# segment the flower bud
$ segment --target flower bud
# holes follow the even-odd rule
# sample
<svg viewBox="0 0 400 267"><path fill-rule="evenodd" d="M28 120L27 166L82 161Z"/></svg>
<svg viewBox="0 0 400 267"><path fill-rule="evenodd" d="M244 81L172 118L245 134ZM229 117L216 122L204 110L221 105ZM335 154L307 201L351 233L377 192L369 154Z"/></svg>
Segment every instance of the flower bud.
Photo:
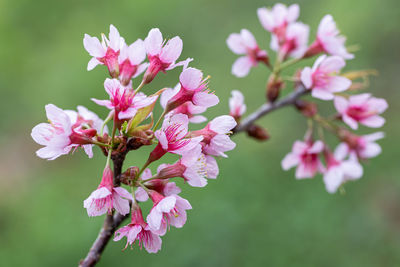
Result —
<svg viewBox="0 0 400 267"><path fill-rule="evenodd" d="M248 136L249 136L260 141L265 141L269 139L270 137L266 129L265 129L260 126L253 124L247 129L247 132Z"/></svg>
<svg viewBox="0 0 400 267"><path fill-rule="evenodd" d="M273 102L279 97L280 91L283 87L284 86L284 82L279 78L273 75L269 80L267 84L267 99L271 102Z"/></svg>
<svg viewBox="0 0 400 267"><path fill-rule="evenodd" d="M295 107L306 117L313 117L318 111L317 106L315 103L302 100L298 99L295 103Z"/></svg>

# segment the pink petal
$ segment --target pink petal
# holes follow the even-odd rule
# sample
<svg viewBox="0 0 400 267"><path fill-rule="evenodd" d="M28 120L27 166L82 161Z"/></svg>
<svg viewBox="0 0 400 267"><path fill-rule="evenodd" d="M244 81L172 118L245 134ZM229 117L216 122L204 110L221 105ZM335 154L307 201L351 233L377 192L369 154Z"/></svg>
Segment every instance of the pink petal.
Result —
<svg viewBox="0 0 400 267"><path fill-rule="evenodd" d="M110 43L109 46L115 51L119 51L120 47L120 43L121 39L120 35L117 29L111 23L110 27L109 38Z"/></svg>
<svg viewBox="0 0 400 267"><path fill-rule="evenodd" d="M245 56L241 57L239 57L234 63L232 67L232 74L238 77L243 77L247 76L250 70L253 65L253 63L249 57Z"/></svg>
<svg viewBox="0 0 400 267"><path fill-rule="evenodd" d="M186 69L180 74L180 82L183 87L188 90L193 90L197 89L200 85L202 80L203 75L201 71L197 69L191 67Z"/></svg>
<svg viewBox="0 0 400 267"><path fill-rule="evenodd" d="M299 159L298 155L292 154L294 153L288 153L284 158L281 163L281 165L284 170L288 170L295 166L299 164Z"/></svg>
<svg viewBox="0 0 400 267"><path fill-rule="evenodd" d="M346 65L345 61L342 57L336 56L332 56L328 57L321 63L320 68L325 72L330 73L334 72L338 72Z"/></svg>
<svg viewBox="0 0 400 267"><path fill-rule="evenodd" d="M358 129L358 125L357 121L350 117L345 114L343 114L342 118L343 122L344 122L350 127L354 130Z"/></svg>
<svg viewBox="0 0 400 267"><path fill-rule="evenodd" d="M97 37L91 37L90 35L86 34L85 35L83 41L84 47L91 56L94 57L100 58L105 56L105 51Z"/></svg>
<svg viewBox="0 0 400 267"><path fill-rule="evenodd" d="M341 114L342 114L347 110L348 106L348 102L346 98L339 96L335 96L334 101L334 105L337 111Z"/></svg>
<svg viewBox="0 0 400 267"><path fill-rule="evenodd" d="M305 87L305 88L310 89L312 86L312 71L310 67L306 67L302 70L301 75L301 81Z"/></svg>
<svg viewBox="0 0 400 267"><path fill-rule="evenodd" d="M160 54L162 46L163 38L161 33L159 29L157 28L152 28L148 34L148 35L144 41L147 54L151 55L153 55L151 56Z"/></svg>
<svg viewBox="0 0 400 267"><path fill-rule="evenodd" d="M168 63L172 63L176 61L179 57L182 51L183 45L182 40L177 36L167 42L167 44L163 47L160 55L160 59L164 62Z"/></svg>
<svg viewBox="0 0 400 267"><path fill-rule="evenodd" d="M250 31L246 29L242 29L240 33L242 38L243 43L244 43L247 48L254 49L258 47L257 44L257 43L253 35Z"/></svg>
<svg viewBox="0 0 400 267"><path fill-rule="evenodd" d="M88 63L87 70L90 71L96 67L97 65L101 64L103 64L96 59L98 58L93 57L93 59L92 57Z"/></svg>
<svg viewBox="0 0 400 267"><path fill-rule="evenodd" d="M144 44L144 41L140 39L138 39L128 47L128 56L131 63L131 64L135 65L139 65L146 57L146 52Z"/></svg>
<svg viewBox="0 0 400 267"><path fill-rule="evenodd" d="M334 95L330 92L326 91L327 90L317 88L313 88L311 93L314 98L317 98L323 100L330 100L334 99Z"/></svg>
<svg viewBox="0 0 400 267"><path fill-rule="evenodd" d="M385 122L385 119L382 117L377 115L366 118L360 121L360 123L366 126L373 128L379 128L383 126Z"/></svg>
<svg viewBox="0 0 400 267"><path fill-rule="evenodd" d="M193 103L196 105L208 108L216 105L219 103L219 99L215 94L206 92L197 92L193 97Z"/></svg>
<svg viewBox="0 0 400 267"><path fill-rule="evenodd" d="M209 125L211 130L219 134L225 134L227 133L234 128L237 124L235 120L232 116L227 115L223 115L215 118L211 121L210 121Z"/></svg>
<svg viewBox="0 0 400 267"><path fill-rule="evenodd" d="M241 35L236 33L231 33L226 41L226 42L230 50L236 54L246 54L247 52L246 46L243 43Z"/></svg>
<svg viewBox="0 0 400 267"><path fill-rule="evenodd" d="M334 76L336 77L332 77L330 81L329 86L330 91L335 92L341 92L347 90L351 85L351 80L348 79L344 77L338 76Z"/></svg>

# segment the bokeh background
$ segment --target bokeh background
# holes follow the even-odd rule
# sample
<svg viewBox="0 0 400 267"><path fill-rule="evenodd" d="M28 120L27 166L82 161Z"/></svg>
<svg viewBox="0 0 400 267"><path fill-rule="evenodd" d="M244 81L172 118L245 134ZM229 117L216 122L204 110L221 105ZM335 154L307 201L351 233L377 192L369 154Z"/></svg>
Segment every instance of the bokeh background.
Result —
<svg viewBox="0 0 400 267"><path fill-rule="evenodd" d="M33 154L39 147L30 137L31 127L45 120L44 104L53 103L66 110L81 104L105 117L108 111L90 101L90 97L105 98L103 83L106 76L105 68L99 67L90 73L85 70L89 57L81 43L85 32L97 37L102 32L108 33L109 24L114 24L129 43L144 37L152 27L159 27L166 37L180 36L185 43L182 58L195 57L192 65L211 75L210 86L221 99L221 104L207 111L208 118L228 112L228 98L232 89L244 91L249 112L264 102L264 87L268 72L264 66L252 70L248 77L240 79L230 75L231 65L236 57L226 48L225 41L230 33L246 28L253 32L262 48L268 47L269 37L258 22L256 11L258 7L274 5L274 1L267 0L247 1L209 0L187 1L104 1L0 0L0 88L1 92L0 147L0 266L75 266L86 254L103 222L103 217L88 218L82 202L98 184L105 159L96 147L94 159L90 160L80 151L71 156L64 156L54 161L43 161ZM194 206L183 229L172 229L163 239L163 249L155 256L137 248L121 252L125 242L110 242L98 266L256 266L400 266L400 185L399 142L400 126L398 122L400 92L399 88L400 6L398 0L330 0L324 1L298 0L301 7L301 20L311 26L312 37L322 16L331 13L350 44L360 45L355 59L349 62L345 70L364 69L377 69L380 76L372 78L370 90L377 96L387 98L391 108L384 114L388 121L384 127L387 137L380 142L384 153L364 165L365 174L361 180L345 185L346 193L331 195L326 192L321 177L296 182L293 171L283 172L279 162L290 149L293 141L302 137L305 131L305 120L291 108L282 109L259 121L267 127L272 137L269 142L259 143L242 134L234 137L238 148L229 153L229 159L220 160L220 177L202 189L185 187L183 195ZM176 84L180 70L175 70L166 75L161 75L147 88L148 92ZM146 150L129 155L126 166L143 164ZM324 103L328 110L333 108L331 104ZM304 64L313 64L311 59Z"/></svg>

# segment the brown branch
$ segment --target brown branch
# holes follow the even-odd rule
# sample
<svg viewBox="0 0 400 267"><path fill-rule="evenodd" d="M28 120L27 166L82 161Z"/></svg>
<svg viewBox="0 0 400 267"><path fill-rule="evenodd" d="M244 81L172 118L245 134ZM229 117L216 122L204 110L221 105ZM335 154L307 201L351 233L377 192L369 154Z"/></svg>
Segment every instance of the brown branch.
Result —
<svg viewBox="0 0 400 267"><path fill-rule="evenodd" d="M104 222L103 226L100 231L97 237L87 255L85 259L81 260L78 267L89 267L94 266L98 263L105 248L115 231L124 220L130 216L117 213L113 215L107 215ZM122 170L122 166L126 155L128 151L126 150L112 155L112 157L114 168L114 186L120 186L120 181L118 177L120 177Z"/></svg>
<svg viewBox="0 0 400 267"><path fill-rule="evenodd" d="M240 132L248 130L249 128L255 121L269 113L277 109L290 105L294 104L297 99L309 92L308 90L301 86L302 87L298 87L296 91L290 94L284 98L272 103L266 103L264 104L254 112L242 120L233 130L233 134L236 134Z"/></svg>

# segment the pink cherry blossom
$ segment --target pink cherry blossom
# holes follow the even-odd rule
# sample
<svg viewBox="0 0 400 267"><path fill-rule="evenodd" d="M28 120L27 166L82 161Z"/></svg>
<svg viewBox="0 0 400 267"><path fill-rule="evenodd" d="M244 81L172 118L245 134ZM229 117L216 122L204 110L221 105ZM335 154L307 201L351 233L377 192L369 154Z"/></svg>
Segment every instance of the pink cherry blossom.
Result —
<svg viewBox="0 0 400 267"><path fill-rule="evenodd" d="M118 60L119 64L119 69L120 73L119 78L124 86L129 85L131 79L136 77L145 71L149 64L145 63L141 64L146 57L146 53L143 40L139 39L128 46L124 44L121 49Z"/></svg>
<svg viewBox="0 0 400 267"><path fill-rule="evenodd" d="M157 253L161 249L162 241L159 235L156 234L151 231L148 225L144 220L140 207L138 207L132 212L131 217L131 223L117 230L115 233L114 241L120 241L123 237L127 236L127 242L125 248L126 249L130 244L131 248L133 244L137 241L141 249L144 246L146 250L150 253Z"/></svg>
<svg viewBox="0 0 400 267"><path fill-rule="evenodd" d="M207 87L206 80L203 80L203 74L200 70L193 68L186 68L180 75L180 83L181 87L179 91L172 97L168 101L166 105L165 111L168 112L187 102L191 102L195 105L207 108L215 105L219 103L219 100L217 96L209 91Z"/></svg>
<svg viewBox="0 0 400 267"><path fill-rule="evenodd" d="M297 141L293 144L292 152L288 153L282 161L282 169L287 170L297 165L296 173L295 175L297 179L312 178L318 171L323 172L323 166L319 158L319 155L325 147L322 141L318 141L314 142L310 141L303 142Z"/></svg>
<svg viewBox="0 0 400 267"><path fill-rule="evenodd" d="M113 187L113 172L108 165L104 170L102 180L97 190L93 191L89 197L84 201L84 208L86 208L89 216L99 216L106 213L111 214L113 207L119 213L123 215L128 214L130 210L129 200L133 200L131 194L125 189L121 187Z"/></svg>
<svg viewBox="0 0 400 267"><path fill-rule="evenodd" d="M232 116L227 115L223 115L215 118L208 123L206 127L200 130L192 132L190 136L203 136L202 145L204 154L209 155L227 157L227 156L224 152L234 149L236 145L230 138L227 134L234 128L237 124L235 120Z"/></svg>
<svg viewBox="0 0 400 267"><path fill-rule="evenodd" d="M263 62L268 65L269 61L268 56L266 51L260 49L254 37L251 32L246 29L242 29L240 34L236 33L230 34L227 40L227 44L231 51L239 55L244 55L236 60L232 67L232 74L238 77L242 77L246 76L249 72L251 68L257 66L258 62Z"/></svg>
<svg viewBox="0 0 400 267"><path fill-rule="evenodd" d="M203 138L202 136L193 137L193 138L187 137L189 120L187 115L181 114L177 114L165 119L161 128L154 133L156 138L158 139L158 143L154 150L151 153L148 161L151 162L157 160L167 153L167 152L181 155L186 152L191 150L197 146Z"/></svg>
<svg viewBox="0 0 400 267"><path fill-rule="evenodd" d="M270 46L273 51L279 51L280 58L284 59L288 56L295 58L301 58L307 50L307 46L309 34L309 26L299 22L289 24L287 28L282 42L279 41L276 35L272 35Z"/></svg>
<svg viewBox="0 0 400 267"><path fill-rule="evenodd" d="M160 169L156 177L160 179L164 179L176 177L181 177L185 179L190 186L197 187L204 187L207 183L207 178L217 178L212 175L215 167L212 161L209 165L205 156L201 152L201 147L200 145L193 149L183 154L182 158L178 160L175 164L167 165ZM210 173L211 177L208 177Z"/></svg>
<svg viewBox="0 0 400 267"><path fill-rule="evenodd" d="M45 106L47 117L50 123L41 123L34 127L31 134L32 138L39 144L45 146L36 152L37 156L44 159L53 160L62 155L68 154L73 149L71 148L82 146L90 158L92 157L92 139L96 134L99 129L102 122L97 115L81 106L78 107L79 114L78 112L70 110L63 110L52 104L49 104Z"/></svg>
<svg viewBox="0 0 400 267"><path fill-rule="evenodd" d="M185 224L187 219L186 210L192 209L190 203L185 199L177 195L173 195L165 197L155 191L151 191L150 196L153 202L153 207L147 217L147 221L150 228L153 233L163 236L166 232L167 228L171 225L177 228L181 228Z"/></svg>
<svg viewBox="0 0 400 267"><path fill-rule="evenodd" d="M92 98L92 100L99 105L102 105L115 112L115 117L121 120L125 120L134 117L138 109L145 107L153 103L157 100L158 96L146 97L143 93L139 93L135 94L131 88L123 86L117 79L109 79L107 78L104 83L105 90L110 95L110 100L100 100Z"/></svg>
<svg viewBox="0 0 400 267"><path fill-rule="evenodd" d="M188 101L180 105L174 109L170 112L169 112L167 116L171 116L175 114L184 114L188 116L190 122L193 123L200 123L204 122L208 119L207 118L201 115L197 115L206 111L208 107L194 105L193 103ZM160 102L161 106L165 109L169 100L175 96L181 89L181 85L177 84L174 89L170 88L168 88L161 93Z"/></svg>
<svg viewBox="0 0 400 267"><path fill-rule="evenodd" d="M141 176L141 179L146 182L144 183L146 187L159 193L165 196L169 196L171 195L178 194L182 191L181 190L178 186L176 186L175 182L170 182L169 179L156 179L149 181L145 181L153 177L151 170L147 168L147 170L146 168ZM135 198L139 201L143 202L147 201L149 197L148 196L147 192L142 188L138 187L135 193ZM167 166L169 165L165 164L162 164L158 167L157 174L161 171L161 170ZM155 177L157 176L156 174Z"/></svg>
<svg viewBox="0 0 400 267"><path fill-rule="evenodd" d="M344 142L340 143L337 149L342 150L339 152L348 155L353 155L360 159L365 159L372 158L377 156L381 153L382 149L375 141L384 138L384 132L377 132L372 134L362 136L358 136L353 134L347 134L343 139Z"/></svg>
<svg viewBox="0 0 400 267"><path fill-rule="evenodd" d="M335 193L340 186L346 182L352 180L356 180L362 177L363 171L362 167L355 157L351 156L349 159L345 160L346 155L342 149L336 149L334 154L326 150L324 153L326 161L327 166L324 172L323 180L325 184L326 190L330 193Z"/></svg>
<svg viewBox="0 0 400 267"><path fill-rule="evenodd" d="M334 99L334 93L339 92L345 91L349 88L351 84L350 80L344 77L338 75L339 71L345 66L345 61L341 57L335 56L326 57L325 55L321 55L315 62L312 68L306 67L302 70L301 75L301 80L305 87L312 90L311 93L313 97L324 100L330 100Z"/></svg>
<svg viewBox="0 0 400 267"><path fill-rule="evenodd" d="M246 106L244 103L244 98L243 94L239 91L237 90L233 90L231 93L231 98L229 99L230 115L235 118L236 121L240 119L242 115L246 112Z"/></svg>
<svg viewBox="0 0 400 267"><path fill-rule="evenodd" d="M263 27L268 31L274 34L278 38L279 42L283 41L285 38L285 34L287 26L292 23L296 21L299 16L299 7L296 3L287 7L283 4L277 2L272 9L268 9L264 7L257 10L258 17Z"/></svg>
<svg viewBox="0 0 400 267"><path fill-rule="evenodd" d="M89 61L87 69L90 71L94 68L99 64L106 65L109 71L111 76L114 78L118 77L119 71L119 66L118 59L121 47L125 44L124 40L120 35L117 29L112 25L110 25L109 39L103 33L102 38L102 42L100 42L98 38L85 34L83 41L84 46L87 51L93 58Z"/></svg>
<svg viewBox="0 0 400 267"><path fill-rule="evenodd" d="M150 64L145 74L143 79L145 83L150 83L160 71L165 72L166 70L170 70L178 66L183 66L184 70L192 59L189 58L183 61L176 63L175 62L179 57L182 51L183 45L182 41L177 35L171 39L164 45L165 41L164 42L162 34L158 28L154 28L150 30L144 42L147 54Z"/></svg>
<svg viewBox="0 0 400 267"><path fill-rule="evenodd" d="M373 97L368 93L363 94L355 95L349 97L348 99L338 96L335 97L334 102L336 109L341 116L343 121L348 125L354 130L358 128L358 122L364 125L369 127L376 128L382 127L386 120L377 114L383 113L387 109L388 105L386 100L378 98Z"/></svg>
<svg viewBox="0 0 400 267"><path fill-rule="evenodd" d="M350 59L354 58L354 55L349 53L345 46L346 37L339 35L340 33L332 16L330 15L325 15L321 21L318 28L317 37L313 44L311 45L306 54L306 57L312 56L321 53L327 53L332 55L339 56L345 59Z"/></svg>

